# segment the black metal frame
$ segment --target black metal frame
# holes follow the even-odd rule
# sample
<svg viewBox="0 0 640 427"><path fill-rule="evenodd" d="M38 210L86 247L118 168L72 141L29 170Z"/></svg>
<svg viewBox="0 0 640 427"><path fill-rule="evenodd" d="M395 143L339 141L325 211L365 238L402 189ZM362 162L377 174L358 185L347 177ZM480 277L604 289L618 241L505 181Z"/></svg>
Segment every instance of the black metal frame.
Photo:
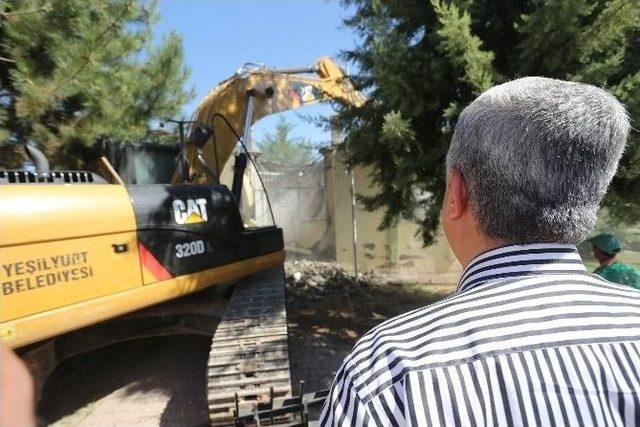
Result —
<svg viewBox="0 0 640 427"><path fill-rule="evenodd" d="M286 398L274 399L273 394L273 388L271 388L269 402L262 402L252 405L251 409L240 410L238 395L235 396L235 409L234 414L236 427L274 425L285 427L307 427L314 423L309 421L309 408L321 405L325 400L329 393L328 389L318 391L305 394L305 382L300 380L299 391L299 395Z"/></svg>

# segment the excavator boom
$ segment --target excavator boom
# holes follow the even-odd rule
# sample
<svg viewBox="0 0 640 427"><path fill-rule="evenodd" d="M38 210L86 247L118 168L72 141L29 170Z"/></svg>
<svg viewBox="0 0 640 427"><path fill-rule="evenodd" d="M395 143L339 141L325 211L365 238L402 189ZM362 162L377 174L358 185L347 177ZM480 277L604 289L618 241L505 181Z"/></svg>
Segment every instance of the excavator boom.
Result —
<svg viewBox="0 0 640 427"><path fill-rule="evenodd" d="M189 166L189 181L202 182L211 182L220 176L222 170L237 144L237 136L245 136L252 124L268 115L309 105L319 102L334 99L355 105L362 105L365 101L365 97L355 89L339 66L330 57L322 57L312 67L283 70L275 70L260 66L246 66L238 70L234 76L222 82L209 93L198 106L193 119L192 132L200 126L209 126L213 131L213 135L202 147L201 157L208 171L203 169L203 164L197 160L198 148L192 142L187 142L185 157ZM183 179L178 169L174 175L174 181L179 182ZM226 117L227 124L220 116Z"/></svg>

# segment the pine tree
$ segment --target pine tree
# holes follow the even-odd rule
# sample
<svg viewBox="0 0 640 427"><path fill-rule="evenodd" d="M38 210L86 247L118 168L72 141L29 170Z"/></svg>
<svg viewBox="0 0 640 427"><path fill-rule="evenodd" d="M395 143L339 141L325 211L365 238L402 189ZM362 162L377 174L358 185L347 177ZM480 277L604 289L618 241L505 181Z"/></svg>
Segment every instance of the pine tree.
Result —
<svg viewBox="0 0 640 427"><path fill-rule="evenodd" d="M369 101L362 107L342 105L336 121L347 133L345 152L349 163L369 166L378 191L376 195L359 198L366 208L385 210L382 228L393 225L401 217L420 223L425 244L432 242L438 222L445 181L444 160L455 122L462 108L480 93L493 85L525 75L539 75L585 82L605 87L627 105L632 120L640 116L640 4L635 0L549 0L544 2L532 0L342 0L356 12L344 23L359 34L361 41L355 49L343 53L345 59L356 64L359 74L353 77L358 87L369 95ZM640 137L635 130L604 204L617 220L640 221Z"/></svg>
<svg viewBox="0 0 640 427"><path fill-rule="evenodd" d="M299 165L311 162L309 141L303 138L295 138L290 135L295 126L288 122L281 115L277 124L273 132L267 132L263 139L257 143L258 147L262 154L261 158L267 161L281 164L294 165Z"/></svg>
<svg viewBox="0 0 640 427"><path fill-rule="evenodd" d="M156 2L139 0L7 0L0 7L0 139L5 152L14 151L17 143L31 142L41 147L57 167L79 168L95 156L95 143L101 135L119 139L137 139L146 133L150 120L174 116L193 93L183 88L189 74L184 64L180 36L170 33L157 45L152 44L152 27L157 21Z"/></svg>

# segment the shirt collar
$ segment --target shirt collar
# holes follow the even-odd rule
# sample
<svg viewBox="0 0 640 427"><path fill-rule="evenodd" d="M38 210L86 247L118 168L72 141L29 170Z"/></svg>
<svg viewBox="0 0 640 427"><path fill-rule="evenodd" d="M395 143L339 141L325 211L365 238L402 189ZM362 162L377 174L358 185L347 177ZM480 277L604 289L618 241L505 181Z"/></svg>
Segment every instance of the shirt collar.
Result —
<svg viewBox="0 0 640 427"><path fill-rule="evenodd" d="M575 245L565 244L544 243L542 244L510 245L491 250L483 253L474 258L465 269L461 278L458 283L457 292L464 292L488 281L493 280L535 275L550 274L580 273L587 271Z"/></svg>

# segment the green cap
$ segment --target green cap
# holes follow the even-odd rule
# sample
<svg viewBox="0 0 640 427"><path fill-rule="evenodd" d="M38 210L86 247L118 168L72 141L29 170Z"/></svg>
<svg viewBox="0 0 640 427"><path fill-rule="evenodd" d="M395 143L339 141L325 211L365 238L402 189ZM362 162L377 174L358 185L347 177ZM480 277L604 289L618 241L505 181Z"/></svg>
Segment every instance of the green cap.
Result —
<svg viewBox="0 0 640 427"><path fill-rule="evenodd" d="M621 251L621 246L620 242L614 235L610 234L600 234L588 240L595 246L602 251L608 254L612 255L616 254Z"/></svg>

